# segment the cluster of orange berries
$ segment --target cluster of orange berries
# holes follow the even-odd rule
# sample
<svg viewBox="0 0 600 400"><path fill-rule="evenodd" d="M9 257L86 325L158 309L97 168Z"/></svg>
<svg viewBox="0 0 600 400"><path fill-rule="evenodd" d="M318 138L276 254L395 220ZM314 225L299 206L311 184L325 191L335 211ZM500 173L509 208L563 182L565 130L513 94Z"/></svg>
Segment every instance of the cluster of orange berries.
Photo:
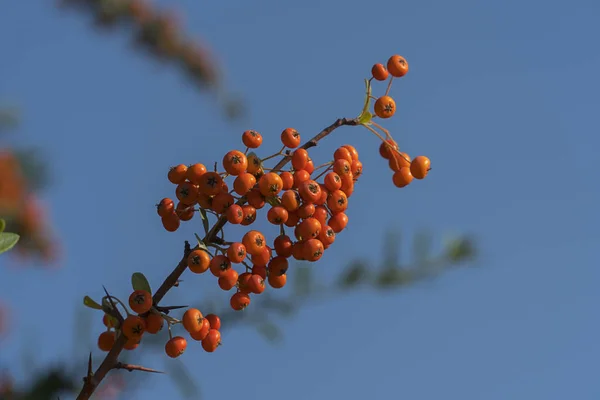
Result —
<svg viewBox="0 0 600 400"><path fill-rule="evenodd" d="M121 22L132 22L135 32L135 40L152 54L164 60L168 60L183 66L193 79L203 86L207 84L213 84L217 82L219 77L213 58L200 42L185 37L181 29L181 24L172 12L159 10L154 7L148 0L112 0L108 1L88 0L60 0L61 5L65 5L85 7L93 14L97 23L109 27Z"/></svg>
<svg viewBox="0 0 600 400"><path fill-rule="evenodd" d="M214 352L221 343L221 335L220 331L221 323L220 318L214 314L203 316L199 310L194 308L187 309L183 316L182 320L175 319L157 310L153 305L151 293L145 290L134 290L129 297L129 306L135 315L129 313L121 325L115 318L105 313L103 317L103 322L107 329L98 336L98 346L100 350L108 352L114 345L119 333L123 334L127 339L124 349L133 350L138 347L145 333L156 334L163 329L164 321L168 322L170 339L166 342L165 351L169 357L175 358L183 354L187 347L187 341L183 336L171 336L171 326L180 322L193 340L201 342L202 348L208 352Z"/></svg>
<svg viewBox="0 0 600 400"><path fill-rule="evenodd" d="M156 208L166 230L175 231L182 221L190 220L196 210L195 205L220 217L224 216L229 223L247 226L257 221L257 210L268 207L266 218L270 224L280 226L279 235L269 244L267 237L259 230L250 230L244 234L240 241L228 242L223 246L207 243L216 249L213 255L207 247L193 250L188 259L188 267L193 273L200 274L210 270L211 274L218 278L220 288L227 291L237 288L231 298L230 305L235 310L241 310L250 304L250 294L260 294L266 289L265 281L273 288L282 288L287 282L288 259L292 257L297 260L318 261L335 240L337 234L345 228L348 222L346 212L349 198L353 193L355 183L363 171L356 149L350 145L340 146L333 154L333 160L315 168L308 151L300 146L300 135L294 128L287 128L281 134L281 140L288 153L283 155L282 150L269 158L279 155L290 157L292 169L285 171L265 168L261 159L253 153L248 154L237 150L229 151L222 160L224 172L211 172L202 164L176 166L169 171L168 178L176 186L177 205L169 198L162 199ZM257 149L262 143L262 136L256 131L248 130L243 133L242 140L247 149ZM232 191L224 179L229 176L234 177ZM234 267L237 263L245 266L245 272L239 273ZM293 228L293 236L286 234L285 227ZM317 170L323 171L315 177Z"/></svg>
<svg viewBox="0 0 600 400"><path fill-rule="evenodd" d="M42 205L29 187L27 177L24 173L21 163L15 152L9 149L0 149L0 216L8 222L6 230L21 235L21 239L15 249L19 255L24 257L30 255L39 255L44 261L49 262L56 260L57 254L57 249L46 219Z"/></svg>
<svg viewBox="0 0 600 400"><path fill-rule="evenodd" d="M424 179L431 168L431 163L429 158L424 156L417 156L412 162L410 157L407 153L399 151L399 147L397 143L386 130L374 123L386 134L386 138L381 137L380 135L372 130L382 141L379 150L381 156L389 161L389 167L394 173L392 178L394 185L401 188L406 186L412 182L414 178L419 179ZM392 55L387 62L387 67L380 63L374 64L371 70L372 78L378 81L384 81L390 79L386 93L375 100L374 112L377 117L384 119L392 117L396 111L396 104L394 99L388 94L390 89L393 78L400 78L406 75L409 69L408 63L405 58L399 55Z"/></svg>

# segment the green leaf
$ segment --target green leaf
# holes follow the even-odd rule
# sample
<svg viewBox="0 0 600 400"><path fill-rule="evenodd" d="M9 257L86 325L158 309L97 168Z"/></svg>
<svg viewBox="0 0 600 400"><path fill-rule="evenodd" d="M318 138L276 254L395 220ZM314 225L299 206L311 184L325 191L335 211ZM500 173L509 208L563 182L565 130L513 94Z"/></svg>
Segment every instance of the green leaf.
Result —
<svg viewBox="0 0 600 400"><path fill-rule="evenodd" d="M204 229L206 234L208 234L209 230L209 223L207 214L205 209L201 208L200 209L200 213Z"/></svg>
<svg viewBox="0 0 600 400"><path fill-rule="evenodd" d="M368 111L366 111L362 113L358 119L360 124L366 124L370 123L373 117L373 114Z"/></svg>
<svg viewBox="0 0 600 400"><path fill-rule="evenodd" d="M144 290L152 294L151 288L148 281L144 275L145 274L139 273L141 272L137 272L133 274L132 273L131 283L132 281L132 286L134 290Z"/></svg>
<svg viewBox="0 0 600 400"><path fill-rule="evenodd" d="M308 267L299 267L295 271L293 279L294 284L293 288L296 296L304 296L309 295L313 288L312 282L313 284L312 273L312 268Z"/></svg>
<svg viewBox="0 0 600 400"><path fill-rule="evenodd" d="M0 219L0 233L4 232L5 226L6 228L6 223L4 219Z"/></svg>
<svg viewBox="0 0 600 400"><path fill-rule="evenodd" d="M353 261L346 269L341 275L339 279L338 283L341 288L346 289L353 287L365 281L368 276L368 271L367 267L365 263L360 261Z"/></svg>
<svg viewBox="0 0 600 400"><path fill-rule="evenodd" d="M279 206L281 203L281 201L279 197L275 196L265 198L266 202L272 206Z"/></svg>
<svg viewBox="0 0 600 400"><path fill-rule="evenodd" d="M207 247L201 238L195 233L194 234L197 240L199 248L204 250L208 252L208 248Z"/></svg>
<svg viewBox="0 0 600 400"><path fill-rule="evenodd" d="M101 305L96 302L91 298L89 296L85 296L83 300L83 304L88 307L93 309L102 310L103 308Z"/></svg>
<svg viewBox="0 0 600 400"><path fill-rule="evenodd" d="M16 245L20 238L20 236L14 233L11 233L4 232L0 233L0 254L5 252L11 249Z"/></svg>

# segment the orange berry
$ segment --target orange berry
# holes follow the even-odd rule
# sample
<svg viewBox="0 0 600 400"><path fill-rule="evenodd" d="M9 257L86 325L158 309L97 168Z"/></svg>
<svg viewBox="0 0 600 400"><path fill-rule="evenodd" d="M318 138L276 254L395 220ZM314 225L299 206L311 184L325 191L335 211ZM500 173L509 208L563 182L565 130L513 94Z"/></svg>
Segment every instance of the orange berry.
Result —
<svg viewBox="0 0 600 400"><path fill-rule="evenodd" d="M188 257L187 262L188 267L192 273L200 274L206 272L209 268L211 260L210 256L208 252L202 249L196 249L191 252Z"/></svg>
<svg viewBox="0 0 600 400"><path fill-rule="evenodd" d="M388 71L384 65L380 63L375 63L377 64L374 64L371 71L372 73L373 78L374 78L379 81L383 81L387 79L389 75Z"/></svg>
<svg viewBox="0 0 600 400"><path fill-rule="evenodd" d="M287 209L282 206L277 206L270 208L267 214L267 218L269 222L275 225L282 225L287 221L288 217L288 213Z"/></svg>
<svg viewBox="0 0 600 400"><path fill-rule="evenodd" d="M258 188L254 188L248 192L246 196L249 205L253 207L257 210L263 208L266 202L264 196L263 196Z"/></svg>
<svg viewBox="0 0 600 400"><path fill-rule="evenodd" d="M228 222L232 224L240 224L243 220L244 216L242 207L240 205L234 204L233 204L226 210L225 215L227 219Z"/></svg>
<svg viewBox="0 0 600 400"><path fill-rule="evenodd" d="M346 194L347 197L350 197L354 190L354 183L353 174L351 173L348 175L346 175L342 177L342 185L340 189L342 191Z"/></svg>
<svg viewBox="0 0 600 400"><path fill-rule="evenodd" d="M348 206L348 202L347 195L341 190L337 190L332 192L331 193L327 201L327 205L330 211L334 214L345 211Z"/></svg>
<svg viewBox="0 0 600 400"><path fill-rule="evenodd" d="M396 111L396 104L394 100L391 96L382 96L376 100L374 107L375 114L379 117L384 119L392 117Z"/></svg>
<svg viewBox="0 0 600 400"><path fill-rule="evenodd" d="M410 170L411 169L407 167L403 167L398 171L396 171L393 175L392 179L394 185L400 188L404 187L411 183L413 179L413 176Z"/></svg>
<svg viewBox="0 0 600 400"><path fill-rule="evenodd" d="M283 274L281 275L269 275L268 280L269 285L273 288L278 289L284 287L287 281L287 274Z"/></svg>
<svg viewBox="0 0 600 400"><path fill-rule="evenodd" d="M282 171L284 172L279 173L283 183L283 190L287 190L292 189L294 182L294 178L291 172L287 171Z"/></svg>
<svg viewBox="0 0 600 400"><path fill-rule="evenodd" d="M346 145L341 146L346 148L350 151L352 158L353 161L357 161L359 160L359 156L357 151L355 147L351 145L346 144Z"/></svg>
<svg viewBox="0 0 600 400"><path fill-rule="evenodd" d="M204 317L209 321L211 330L212 329L219 330L221 326L221 322L220 317L214 314L208 314L208 315Z"/></svg>
<svg viewBox="0 0 600 400"><path fill-rule="evenodd" d="M231 244L227 250L227 256L233 264L234 263L240 263L245 259L246 255L246 249L244 245L240 242L236 242Z"/></svg>
<svg viewBox="0 0 600 400"><path fill-rule="evenodd" d="M145 323L144 319L138 316L134 315L129 315L124 321L122 327L122 331L125 336L130 339L135 338L141 338L145 330Z"/></svg>
<svg viewBox="0 0 600 400"><path fill-rule="evenodd" d="M334 161L333 168L333 172L337 173L340 177L342 177L351 173L351 163L348 161L344 159L339 159Z"/></svg>
<svg viewBox="0 0 600 400"><path fill-rule="evenodd" d="M250 153L247 157L247 164L248 162L247 171L248 173L255 174L259 172L261 170L262 166L262 162L260 158L255 154L254 153Z"/></svg>
<svg viewBox="0 0 600 400"><path fill-rule="evenodd" d="M252 230L248 232L243 236L242 242L246 248L247 253L251 255L260 255L260 254L266 246L266 241L264 235L260 232L256 230Z"/></svg>
<svg viewBox="0 0 600 400"><path fill-rule="evenodd" d="M247 226L253 223L256 219L256 209L252 206L248 204L247 204L243 206L242 207L243 219L241 223L242 226Z"/></svg>
<svg viewBox="0 0 600 400"><path fill-rule="evenodd" d="M180 225L180 221L181 221L178 215L175 212L171 213L171 214L161 218L161 220L162 224L165 229L166 230L170 232L174 232L178 229Z"/></svg>
<svg viewBox="0 0 600 400"><path fill-rule="evenodd" d="M255 176L248 172L244 172L237 176L233 184L234 191L241 196L245 195L254 187L257 182Z"/></svg>
<svg viewBox="0 0 600 400"><path fill-rule="evenodd" d="M288 218L286 222L285 223L286 226L291 227L295 227L298 223L300 221L300 217L298 216L297 211L289 211L288 214Z"/></svg>
<svg viewBox="0 0 600 400"><path fill-rule="evenodd" d="M313 216L316 208L314 203L305 203L300 206L296 212L299 217L303 219L309 218Z"/></svg>
<svg viewBox="0 0 600 400"><path fill-rule="evenodd" d="M249 280L248 283L248 287L251 291L252 293L259 294L263 293L265 289L265 280L263 276L257 274L253 274Z"/></svg>
<svg viewBox="0 0 600 400"><path fill-rule="evenodd" d="M190 332L190 337L196 341L200 341L204 339L207 335L210 329L210 323L207 318L208 317L204 317L202 323L200 330L196 332Z"/></svg>
<svg viewBox="0 0 600 400"><path fill-rule="evenodd" d="M304 170L296 170L293 175L294 179L294 181L293 188L297 188L304 182L308 180L310 180L310 174L308 171Z"/></svg>
<svg viewBox="0 0 600 400"><path fill-rule="evenodd" d="M260 133L257 132L253 130L248 130L242 133L242 141L245 146L252 149L260 147L262 143L263 139Z"/></svg>
<svg viewBox="0 0 600 400"><path fill-rule="evenodd" d="M278 256L286 257L290 257L292 254L292 242L289 236L285 235L279 235L274 241L274 249Z"/></svg>
<svg viewBox="0 0 600 400"><path fill-rule="evenodd" d="M314 165L314 164L311 158L309 158L304 168L309 174L311 174L313 173L315 168Z"/></svg>
<svg viewBox="0 0 600 400"><path fill-rule="evenodd" d="M363 163L358 160L354 160L351 165L351 169L353 176L354 180L356 180L362 175L363 169Z"/></svg>
<svg viewBox="0 0 600 400"><path fill-rule="evenodd" d="M210 196L204 193L200 192L198 196L198 198L197 202L200 206L201 208L208 209L212 209L212 205L213 197L215 196Z"/></svg>
<svg viewBox="0 0 600 400"><path fill-rule="evenodd" d="M152 297L150 293L144 290L136 290L130 295L129 300L129 305L133 312L138 314L142 314L148 312L152 308L153 302Z"/></svg>
<svg viewBox="0 0 600 400"><path fill-rule="evenodd" d="M233 294L230 300L230 305L233 310L240 311L246 308L250 303L250 298L248 294L241 292L235 292L237 293Z"/></svg>
<svg viewBox="0 0 600 400"><path fill-rule="evenodd" d="M394 150L398 151L398 145L392 139L388 139L384 142L381 142L379 149L379 152L382 157L389 160L393 155L394 154Z"/></svg>
<svg viewBox="0 0 600 400"><path fill-rule="evenodd" d="M269 275L274 275L278 276L286 273L289 267L289 263L286 257L280 256L275 256L268 264L268 269Z"/></svg>
<svg viewBox="0 0 600 400"><path fill-rule="evenodd" d="M334 160L343 159L347 160L351 164L353 160L352 155L349 149L343 146L340 146L334 153Z"/></svg>
<svg viewBox="0 0 600 400"><path fill-rule="evenodd" d="M248 287L248 282L252 275L250 272L244 272L238 276L238 288L240 292L246 293L250 293L250 289Z"/></svg>
<svg viewBox="0 0 600 400"><path fill-rule="evenodd" d="M207 172L199 178L199 182L198 186L199 188L199 192L211 196L216 195L220 193L222 189L223 181L222 177L216 172Z"/></svg>
<svg viewBox="0 0 600 400"><path fill-rule="evenodd" d="M326 225L327 218L330 217L328 213L327 208L321 205L322 206L319 206L315 207L315 211L312 217L316 219L321 223L322 227Z"/></svg>
<svg viewBox="0 0 600 400"><path fill-rule="evenodd" d="M238 280L239 276L237 271L231 268L222 273L218 280L218 284L221 289L227 291L232 289L236 284Z"/></svg>
<svg viewBox="0 0 600 400"><path fill-rule="evenodd" d="M407 74L409 68L408 63L405 58L399 55L392 55L388 60L387 64L387 68L390 74L395 77L401 77Z"/></svg>
<svg viewBox="0 0 600 400"><path fill-rule="evenodd" d="M289 148L295 148L299 146L301 140L300 135L295 129L291 128L287 128L282 132L281 136L281 140L284 146L288 147Z"/></svg>
<svg viewBox="0 0 600 400"><path fill-rule="evenodd" d="M305 260L303 248L304 242L300 241L293 243L292 250L292 254L293 258L300 261Z"/></svg>
<svg viewBox="0 0 600 400"><path fill-rule="evenodd" d="M333 230L336 234L342 231L347 226L348 222L348 218L346 214L342 212L341 212L334 215L329 219L328 224Z"/></svg>
<svg viewBox="0 0 600 400"><path fill-rule="evenodd" d="M262 279L266 279L267 275L267 267L264 265L254 265L252 268L252 275L257 275L261 277ZM252 277L251 275L250 280Z"/></svg>
<svg viewBox="0 0 600 400"><path fill-rule="evenodd" d="M164 319L159 313L151 312L145 319L146 328L145 332L147 332L151 334L155 334L162 330L164 323Z"/></svg>
<svg viewBox="0 0 600 400"><path fill-rule="evenodd" d="M323 244L320 240L312 238L314 239L308 239L304 244L302 250L304 254L304 258L308 261L313 262L318 261L322 256L324 252L324 248Z"/></svg>
<svg viewBox="0 0 600 400"><path fill-rule="evenodd" d="M336 235L335 231L330 226L326 225L323 225L319 235L318 238L323 244L324 246L328 246L330 245L335 241Z"/></svg>
<svg viewBox="0 0 600 400"><path fill-rule="evenodd" d="M330 192L324 184L319 184L321 189L321 194L320 198L316 200L314 204L317 206L325 205L330 194Z"/></svg>
<svg viewBox="0 0 600 400"><path fill-rule="evenodd" d="M124 346L124 349L129 351L134 350L138 347L141 341L141 337L137 337L135 338L129 338Z"/></svg>
<svg viewBox="0 0 600 400"><path fill-rule="evenodd" d="M183 182L186 178L187 166L183 165L185 164L181 164L171 168L170 169L168 173L168 179L171 183L175 184L179 184Z"/></svg>
<svg viewBox="0 0 600 400"><path fill-rule="evenodd" d="M98 338L98 346L101 351L107 352L111 350L114 345L116 338L115 332L113 331L105 331L100 334Z"/></svg>
<svg viewBox="0 0 600 400"><path fill-rule="evenodd" d="M194 204L197 200L199 192L198 187L190 182L182 182L177 186L176 191L176 195L179 201L189 205Z"/></svg>
<svg viewBox="0 0 600 400"><path fill-rule="evenodd" d="M211 272L215 277L219 277L227 270L231 268L231 262L226 256L218 254L211 261L209 267Z"/></svg>
<svg viewBox="0 0 600 400"><path fill-rule="evenodd" d="M207 172L207 169L205 165L201 163L198 163L191 165L187 168L186 175L187 180L188 180L194 184L198 185L200 182L200 177Z"/></svg>
<svg viewBox="0 0 600 400"><path fill-rule="evenodd" d="M298 188L298 192L304 203L313 203L317 201L321 196L321 187L316 181L312 180L307 180L302 183Z"/></svg>
<svg viewBox="0 0 600 400"><path fill-rule="evenodd" d="M175 211L175 205L172 199L168 198L164 198L156 205L157 209L157 212L160 217L168 216L169 215Z"/></svg>
<svg viewBox="0 0 600 400"><path fill-rule="evenodd" d="M190 308L186 310L182 318L182 323L185 330L190 333L197 332L202 328L202 323L204 318L202 314L198 309L194 308Z"/></svg>
<svg viewBox="0 0 600 400"><path fill-rule="evenodd" d="M292 165L295 170L299 170L304 169L309 159L308 151L306 149L300 148L293 152L291 161Z"/></svg>
<svg viewBox="0 0 600 400"><path fill-rule="evenodd" d="M180 336L176 336L167 341L165 347L165 351L168 356L172 358L176 358L183 354L187 347L187 340Z"/></svg>
<svg viewBox="0 0 600 400"><path fill-rule="evenodd" d="M318 237L321 229L321 223L317 219L313 218L307 218L302 221L296 228L295 232L298 240L306 240Z"/></svg>
<svg viewBox="0 0 600 400"><path fill-rule="evenodd" d="M218 330L214 329L210 329L207 335L201 342L203 349L207 352L214 352L221 343L221 334Z"/></svg>
<svg viewBox="0 0 600 400"><path fill-rule="evenodd" d="M217 214L221 214L225 213L228 208L235 203L235 199L231 194L227 193L219 193L213 198L212 205L211 209L217 213Z"/></svg>
<svg viewBox="0 0 600 400"><path fill-rule="evenodd" d="M281 197L281 205L288 211L294 211L298 209L300 205L301 200L299 195L296 191L292 190L286 190Z"/></svg>
<svg viewBox="0 0 600 400"><path fill-rule="evenodd" d="M283 182L280 176L273 172L269 172L261 177L258 182L259 188L262 195L266 197L276 196L283 188Z"/></svg>
<svg viewBox="0 0 600 400"><path fill-rule="evenodd" d="M251 260L254 266L264 266L266 267L272 255L272 251L267 245L260 254L254 255L251 256Z"/></svg>
<svg viewBox="0 0 600 400"><path fill-rule="evenodd" d="M425 156L418 156L410 163L410 171L415 179L424 179L427 175L429 171L431 164L430 159Z"/></svg>
<svg viewBox="0 0 600 400"><path fill-rule="evenodd" d="M227 173L233 176L236 176L246 171L248 166L248 161L245 154L237 150L233 150L225 154L222 163L224 168Z"/></svg>
<svg viewBox="0 0 600 400"><path fill-rule="evenodd" d="M118 321L114 318L111 316L107 314L104 314L103 319L103 324L108 328L114 328L118 326Z"/></svg>
<svg viewBox="0 0 600 400"><path fill-rule="evenodd" d="M181 221L188 221L192 219L194 215L195 211L194 207L190 205L187 205L182 202L179 202L176 207L175 210L176 214L177 214Z"/></svg>
<svg viewBox="0 0 600 400"><path fill-rule="evenodd" d="M411 160L410 156L406 153L395 151L392 155L389 160L389 165L390 169L394 171L398 171L404 167L410 167Z"/></svg>

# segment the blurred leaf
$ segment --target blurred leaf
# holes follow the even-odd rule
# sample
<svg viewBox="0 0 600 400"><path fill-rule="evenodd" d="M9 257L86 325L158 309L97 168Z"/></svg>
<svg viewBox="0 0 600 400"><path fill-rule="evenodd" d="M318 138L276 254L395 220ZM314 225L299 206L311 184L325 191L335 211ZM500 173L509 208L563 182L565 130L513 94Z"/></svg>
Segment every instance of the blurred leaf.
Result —
<svg viewBox="0 0 600 400"><path fill-rule="evenodd" d="M5 252L11 249L16 245L19 240L19 235L12 233L3 232L1 233L0 234L0 254Z"/></svg>
<svg viewBox="0 0 600 400"><path fill-rule="evenodd" d="M209 231L209 223L207 214L205 209L201 207L199 209L203 225L206 235Z"/></svg>
<svg viewBox="0 0 600 400"><path fill-rule="evenodd" d="M83 300L83 304L88 307L93 309L102 310L103 308L101 305L96 302L91 298L89 296L85 296Z"/></svg>
<svg viewBox="0 0 600 400"><path fill-rule="evenodd" d="M299 266L295 270L293 281L294 283L293 288L295 296L305 296L311 293L312 289L312 268Z"/></svg>
<svg viewBox="0 0 600 400"><path fill-rule="evenodd" d="M48 182L47 166L42 155L43 150L34 148L30 148L25 150L16 150L14 155L18 158L23 175L26 177L28 185L34 192L47 186Z"/></svg>
<svg viewBox="0 0 600 400"><path fill-rule="evenodd" d="M376 285L382 288L390 288L396 286L400 286L405 285L413 281L413 275L410 270L392 267L393 268L386 268L381 271L377 277L375 281Z"/></svg>
<svg viewBox="0 0 600 400"><path fill-rule="evenodd" d="M188 370L180 360L168 359L165 358L166 369L170 377L174 380L182 395L187 398L192 398L199 399L200 397L199 388L194 381L194 380L190 375Z"/></svg>
<svg viewBox="0 0 600 400"><path fill-rule="evenodd" d="M368 269L365 263L361 261L355 261L351 263L341 275L339 279L339 286L345 289L353 287L363 282L367 279L368 273Z"/></svg>
<svg viewBox="0 0 600 400"><path fill-rule="evenodd" d="M427 263L431 256L432 236L429 232L419 232L414 235L413 244L413 254L415 265L419 266L423 265Z"/></svg>
<svg viewBox="0 0 600 400"><path fill-rule="evenodd" d="M6 223L4 219L0 219L0 233L4 232L6 225Z"/></svg>
<svg viewBox="0 0 600 400"><path fill-rule="evenodd" d="M400 255L399 250L401 246L401 235L397 232L388 230L385 235L383 249L383 268L390 268L399 266L400 259Z"/></svg>
<svg viewBox="0 0 600 400"><path fill-rule="evenodd" d="M0 111L0 129L5 128L11 128L17 125L19 121L19 112L15 109L2 108Z"/></svg>
<svg viewBox="0 0 600 400"><path fill-rule="evenodd" d="M448 240L446 246L445 254L449 261L453 263L456 263L474 258L476 254L474 242L471 238L454 238Z"/></svg>
<svg viewBox="0 0 600 400"><path fill-rule="evenodd" d="M268 321L264 321L256 324L257 331L269 341L274 342L280 342L283 336L281 331L279 327L272 323Z"/></svg>
<svg viewBox="0 0 600 400"><path fill-rule="evenodd" d="M148 292L152 294L151 288L149 283L144 274L140 272L135 272L137 273L132 274L131 280L132 286L134 290L143 290Z"/></svg>

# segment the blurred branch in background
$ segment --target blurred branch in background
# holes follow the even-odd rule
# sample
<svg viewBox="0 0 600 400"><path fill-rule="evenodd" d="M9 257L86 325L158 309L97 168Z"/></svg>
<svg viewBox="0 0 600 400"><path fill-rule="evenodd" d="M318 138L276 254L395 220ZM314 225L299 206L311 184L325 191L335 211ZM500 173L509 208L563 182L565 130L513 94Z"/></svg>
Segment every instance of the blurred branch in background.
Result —
<svg viewBox="0 0 600 400"><path fill-rule="evenodd" d="M319 285L314 277L313 266L306 262L299 262L290 271L292 285L280 291L266 292L256 300L257 307L240 312L218 306L224 303L213 298L198 301L196 307L202 310L204 314L215 313L221 317L222 325L221 330L230 329L241 323L254 328L267 340L274 343L281 341L284 333L274 320L293 317L301 308L316 302L329 300L349 293L360 287L369 290L386 291L403 289L457 268L472 265L476 258L476 247L473 239L459 236L448 239L440 253L433 254L431 248L433 236L425 232L414 235L411 262L401 260L397 250L401 245L399 236L391 232L383 248L384 258L379 268L357 259L345 267L331 283ZM81 357L86 344L81 344L75 358L64 359L62 364L49 368L40 368L46 373L20 385L0 385L0 400L54 400L58 395L72 393L81 387L81 368L87 361L87 356ZM142 373L129 373L125 371L114 371L98 390L99 398L112 399L117 397L130 398L132 394L149 375ZM165 371L175 384L184 398L200 398L200 387L198 382L182 361L163 358L163 366L150 366ZM149 335L144 343L155 355L164 353L165 331L155 335ZM152 361L146 362L147 352L126 352L123 362L146 365L150 365ZM85 313L78 312L77 327L91 327L93 314L87 309ZM43 393L32 391L44 386L47 391ZM102 359L98 350L93 359ZM78 329L78 338L86 336ZM127 373L127 380L123 379L123 373Z"/></svg>
<svg viewBox="0 0 600 400"><path fill-rule="evenodd" d="M198 89L211 91L217 95L223 106L227 116L232 119L242 116L244 111L242 102L225 93L221 71L210 51L199 39L192 39L184 33L181 18L172 11L160 10L145 0L59 0L59 6L75 8L90 14L97 25L103 28L123 28L129 32L135 45L156 59L180 68L185 75L195 84Z"/></svg>

